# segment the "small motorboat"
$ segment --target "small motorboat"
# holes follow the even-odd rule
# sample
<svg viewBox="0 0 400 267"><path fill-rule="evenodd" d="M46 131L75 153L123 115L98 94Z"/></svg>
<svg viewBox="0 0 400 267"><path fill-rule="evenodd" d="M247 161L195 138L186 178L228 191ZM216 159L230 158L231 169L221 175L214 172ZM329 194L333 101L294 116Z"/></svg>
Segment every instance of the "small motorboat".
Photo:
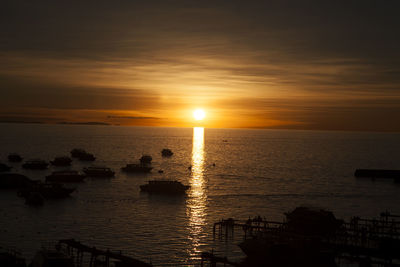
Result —
<svg viewBox="0 0 400 267"><path fill-rule="evenodd" d="M191 186L184 185L180 182L175 180L152 180L147 183L149 184L140 185L140 187L141 191L150 193L163 194L185 194L186 192L190 187Z"/></svg>
<svg viewBox="0 0 400 267"><path fill-rule="evenodd" d="M65 156L60 156L62 157L57 157L52 161L50 161L50 164L56 166L70 166L72 161L73 160L69 157Z"/></svg>
<svg viewBox="0 0 400 267"><path fill-rule="evenodd" d="M15 153L12 153L8 155L8 161L13 162L21 162L23 159L20 155Z"/></svg>
<svg viewBox="0 0 400 267"><path fill-rule="evenodd" d="M161 153L163 157L169 157L173 155L173 153L170 149L166 148L162 150Z"/></svg>
<svg viewBox="0 0 400 267"><path fill-rule="evenodd" d="M143 164L151 164L152 160L152 157L149 155L143 155L140 159L140 163Z"/></svg>
<svg viewBox="0 0 400 267"><path fill-rule="evenodd" d="M111 169L107 167L97 167L91 166L93 167L88 167L83 169L83 172L89 177L113 177L115 174L115 172Z"/></svg>
<svg viewBox="0 0 400 267"><path fill-rule="evenodd" d="M121 168L122 171L127 172L143 172L147 173L151 171L153 168L147 165L141 164L135 164L131 163L133 164L128 164L124 167Z"/></svg>
<svg viewBox="0 0 400 267"><path fill-rule="evenodd" d="M46 182L62 182L66 183L70 182L74 183L77 182L81 182L85 179L86 175L73 170L71 171L56 171L54 172L50 175L46 176Z"/></svg>
<svg viewBox="0 0 400 267"><path fill-rule="evenodd" d="M26 169L39 170L43 170L47 168L49 164L46 161L38 159L35 159L27 161L21 166Z"/></svg>

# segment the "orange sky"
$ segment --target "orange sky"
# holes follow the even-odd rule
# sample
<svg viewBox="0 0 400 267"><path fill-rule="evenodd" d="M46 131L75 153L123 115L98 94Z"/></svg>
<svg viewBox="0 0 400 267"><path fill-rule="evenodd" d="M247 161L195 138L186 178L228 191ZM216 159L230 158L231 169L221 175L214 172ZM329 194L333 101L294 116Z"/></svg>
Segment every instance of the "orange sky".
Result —
<svg viewBox="0 0 400 267"><path fill-rule="evenodd" d="M212 1L187 3L173 0L169 5L158 0L151 4L123 1L118 5L100 1L97 8L87 4L33 3L15 1L7 4L4 9L0 53L0 89L2 94L0 112L0 121L36 121L52 123L67 122L103 122L112 124L191 127L197 125L192 116L193 109L202 108L208 113L201 125L207 127L286 128L295 129L400 131L400 127L395 118L400 116L399 66L400 56L397 48L400 43L396 30L400 24L391 2L376 6L366 2L364 6L347 6L346 13L340 4L324 4L316 1L308 7L288 2L273 1L267 5L261 1L250 4L233 1L216 4Z"/></svg>

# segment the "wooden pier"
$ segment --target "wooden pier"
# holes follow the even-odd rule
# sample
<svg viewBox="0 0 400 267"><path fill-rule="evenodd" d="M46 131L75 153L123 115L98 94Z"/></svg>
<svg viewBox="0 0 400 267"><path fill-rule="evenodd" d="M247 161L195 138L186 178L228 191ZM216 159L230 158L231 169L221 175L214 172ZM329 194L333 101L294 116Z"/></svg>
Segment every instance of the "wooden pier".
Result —
<svg viewBox="0 0 400 267"><path fill-rule="evenodd" d="M101 250L94 247L90 247L72 239L64 239L59 241L56 246L57 250L61 250L65 245L66 254L70 256L75 262L75 267L81 267L86 266L83 259L85 253L89 254L90 258L89 267L97 267L95 266L110 267L110 260L116 260L115 266L126 267L151 267L152 265L136 259L126 256L125 256L120 253L112 252L109 250ZM96 257L103 257L105 261L99 261Z"/></svg>
<svg viewBox="0 0 400 267"><path fill-rule="evenodd" d="M290 244L289 246L301 248L309 244L318 244L340 258L350 258L358 260L363 259L370 259L374 262L378 262L386 265L381 266L398 266L400 259L400 226L399 215L394 215L384 211L379 218L367 219L354 217L348 222L341 221L340 226L333 234L325 235L309 235L292 228L287 222L268 221L258 216L254 218L246 220L235 220L231 218L219 221L214 224L213 231L213 237L227 240L234 237L235 231L240 230L246 242L247 248L265 246L265 251L274 244Z"/></svg>
<svg viewBox="0 0 400 267"><path fill-rule="evenodd" d="M234 236L235 229L239 229L243 231L244 236L245 240L248 237L252 237L258 233L265 232L269 230L276 230L282 227L286 223L273 221L268 221L259 217L254 217L256 218L245 220L247 221L239 220L235 220L231 218L227 219L222 219L221 221L214 223L213 230L213 238L215 239L217 233L219 240L223 238L227 239Z"/></svg>

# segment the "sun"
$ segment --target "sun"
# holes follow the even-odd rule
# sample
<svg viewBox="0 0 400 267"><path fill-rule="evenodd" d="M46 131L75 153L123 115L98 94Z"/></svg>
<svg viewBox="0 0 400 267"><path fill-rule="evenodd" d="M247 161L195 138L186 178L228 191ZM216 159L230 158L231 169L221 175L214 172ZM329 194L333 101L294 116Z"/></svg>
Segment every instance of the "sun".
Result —
<svg viewBox="0 0 400 267"><path fill-rule="evenodd" d="M206 115L205 111L201 109L196 109L193 113L193 115L194 119L199 121L204 119Z"/></svg>

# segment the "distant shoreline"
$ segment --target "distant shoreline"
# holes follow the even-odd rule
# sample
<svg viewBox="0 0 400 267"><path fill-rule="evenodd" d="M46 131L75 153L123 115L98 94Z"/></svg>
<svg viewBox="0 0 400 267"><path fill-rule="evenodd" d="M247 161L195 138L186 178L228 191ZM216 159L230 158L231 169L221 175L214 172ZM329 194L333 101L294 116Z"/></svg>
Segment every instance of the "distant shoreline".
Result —
<svg viewBox="0 0 400 267"><path fill-rule="evenodd" d="M46 124L69 125L99 125L108 126L112 126L113 124L102 122L62 122L50 123L38 121L0 121L0 123L7 124L5 123L22 124Z"/></svg>

